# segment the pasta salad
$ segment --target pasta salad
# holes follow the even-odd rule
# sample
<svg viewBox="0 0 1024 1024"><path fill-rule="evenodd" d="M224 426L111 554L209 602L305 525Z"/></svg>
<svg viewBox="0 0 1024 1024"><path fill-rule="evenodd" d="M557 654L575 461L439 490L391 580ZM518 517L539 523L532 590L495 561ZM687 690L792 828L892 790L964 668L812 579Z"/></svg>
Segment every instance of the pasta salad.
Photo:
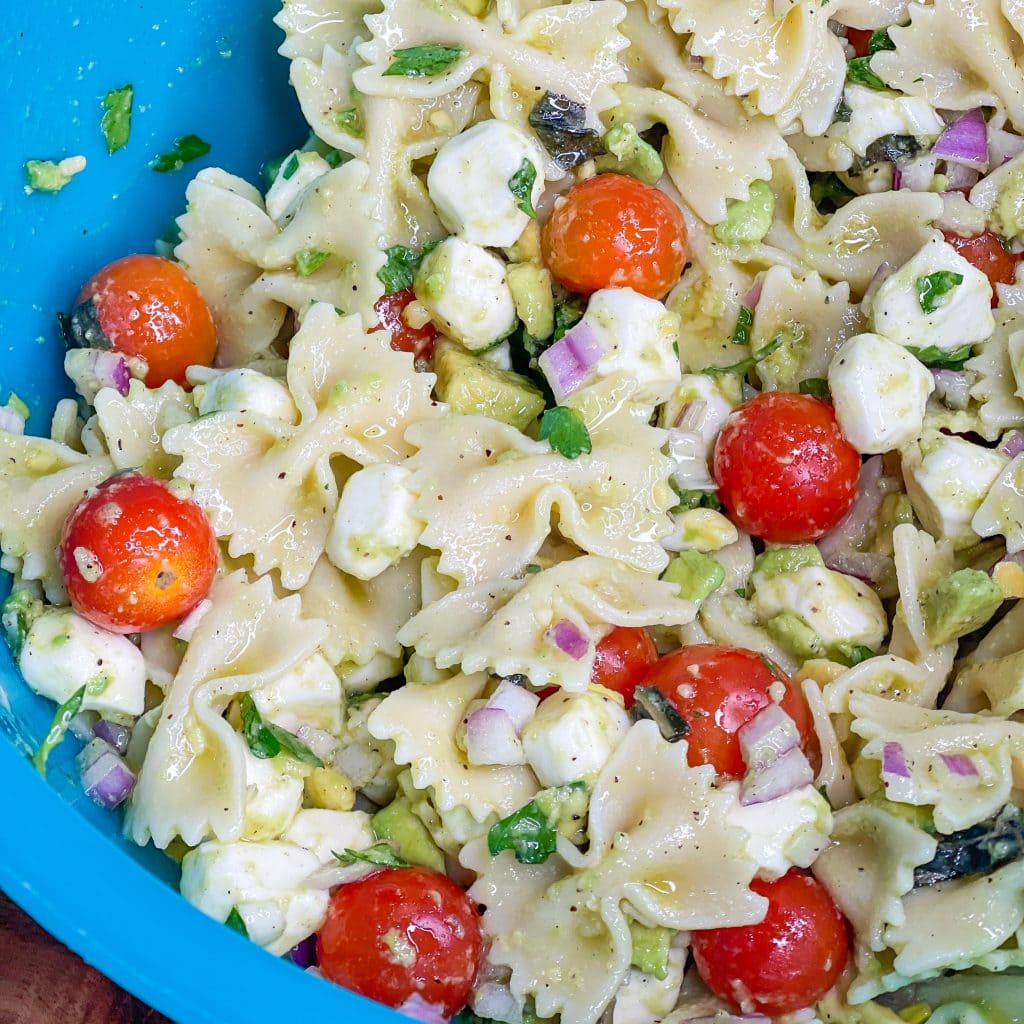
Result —
<svg viewBox="0 0 1024 1024"><path fill-rule="evenodd" d="M60 317L76 397L57 404L49 438L25 435L28 410L15 394L0 411L0 550L14 586L1 611L5 639L29 687L58 706L36 766L72 731L84 792L123 817L125 837L180 861L183 898L271 953L425 1022L560 1024L994 1024L1024 1020L1024 299L1024 22L1015 4L981 0L281 0L282 53L311 132L308 143L268 164L262 188L215 167L190 181L173 244L102 267ZM128 86L108 104L103 129L126 144L132 99ZM29 161L32 188L63 188L72 172ZM156 170L178 170L208 144L188 135Z"/></svg>

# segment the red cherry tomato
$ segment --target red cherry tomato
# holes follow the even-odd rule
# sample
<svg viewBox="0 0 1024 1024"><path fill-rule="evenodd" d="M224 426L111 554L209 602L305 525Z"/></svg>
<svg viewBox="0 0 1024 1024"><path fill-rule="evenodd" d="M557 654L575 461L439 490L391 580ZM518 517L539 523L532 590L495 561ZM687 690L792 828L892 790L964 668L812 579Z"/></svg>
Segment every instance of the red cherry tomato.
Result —
<svg viewBox="0 0 1024 1024"><path fill-rule="evenodd" d="M848 511L856 497L861 458L842 433L831 405L809 396L774 391L757 396L731 414L717 439L714 457L714 475L719 487L719 496L735 523L742 529L769 542L796 544L814 541L832 529Z"/></svg>
<svg viewBox="0 0 1024 1024"><path fill-rule="evenodd" d="M780 669L754 651L713 645L691 645L679 649L661 658L639 681L640 686L654 686L670 700L691 729L686 737L688 760L691 767L710 763L720 775L734 777L742 776L746 769L737 735L739 729L771 701L769 688L780 680L787 690L779 705L793 720L801 736L800 747L813 763L818 760L819 747L810 712L802 695Z"/></svg>
<svg viewBox="0 0 1024 1024"><path fill-rule="evenodd" d="M65 522L58 556L73 607L83 616L103 628L119 633L142 632L184 616L209 592L218 566L218 551L213 531L198 504L175 496L164 482L133 472L113 477L84 496Z"/></svg>
<svg viewBox="0 0 1024 1024"><path fill-rule="evenodd" d="M863 57L868 55L869 42L873 34L873 30L867 29L862 29L848 28L846 31L846 38L854 50L856 57Z"/></svg>
<svg viewBox="0 0 1024 1024"><path fill-rule="evenodd" d="M461 1010L468 1000L482 957L482 942L477 911L463 890L441 873L420 867L386 868L342 886L333 893L324 924L317 935L319 969L330 981L391 1007L400 1007L415 994L439 1009L442 1016L449 1017Z"/></svg>
<svg viewBox="0 0 1024 1024"><path fill-rule="evenodd" d="M989 231L970 237L964 237L948 231L943 233L946 242L970 263L987 275L993 288L999 283L1006 284L1014 284L1016 268L1020 260L1020 256L1007 251L995 233ZM997 305L998 297L993 295L992 306Z"/></svg>
<svg viewBox="0 0 1024 1024"><path fill-rule="evenodd" d="M598 643L590 681L622 695L627 709L633 705L633 695L638 682L658 659L657 649L647 630L639 627L616 627Z"/></svg>
<svg viewBox="0 0 1024 1024"><path fill-rule="evenodd" d="M432 355L438 335L436 328L429 322L421 328L413 328L406 323L403 317L404 310L415 298L414 291L410 288L382 296L375 304L374 308L379 320L379 326L373 330L387 330L391 332L391 347L396 350L414 354L416 362L427 362Z"/></svg>
<svg viewBox="0 0 1024 1024"><path fill-rule="evenodd" d="M570 291L586 295L607 287L631 288L649 297L660 298L677 282L685 265L687 250L687 231L680 208L664 193L633 178L616 174L601 174L574 185L543 227L542 244L544 259L553 276Z"/></svg>
<svg viewBox="0 0 1024 1024"><path fill-rule="evenodd" d="M836 982L849 956L849 941L845 920L824 887L809 874L793 870L772 883L755 878L750 888L770 900L766 918L757 925L697 931L692 934L692 948L697 971L711 990L741 1012L760 1012L772 1015L790 1013L815 1004Z"/></svg>
<svg viewBox="0 0 1024 1024"><path fill-rule="evenodd" d="M125 257L105 266L86 282L76 300L76 308L67 320L67 329L73 344L85 347L110 347L128 357L143 357L149 367L144 382L153 389L170 379L183 384L188 365L211 365L217 348L216 331L211 311L196 286L179 264L155 255L139 254Z"/></svg>

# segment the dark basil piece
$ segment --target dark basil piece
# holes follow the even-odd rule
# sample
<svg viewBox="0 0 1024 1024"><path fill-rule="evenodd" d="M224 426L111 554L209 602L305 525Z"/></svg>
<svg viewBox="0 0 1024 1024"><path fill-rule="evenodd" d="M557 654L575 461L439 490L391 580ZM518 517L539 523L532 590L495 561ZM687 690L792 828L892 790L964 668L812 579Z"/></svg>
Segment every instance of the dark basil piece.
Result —
<svg viewBox="0 0 1024 1024"><path fill-rule="evenodd" d="M599 132L586 126L586 111L583 105L563 95L546 92L530 112L528 120L548 152L559 166L566 171L605 152Z"/></svg>
<svg viewBox="0 0 1024 1024"><path fill-rule="evenodd" d="M920 152L922 148L921 144L914 136L900 135L886 135L876 140L869 145L866 150L863 166L886 161L900 163L912 158Z"/></svg>
<svg viewBox="0 0 1024 1024"><path fill-rule="evenodd" d="M646 718L655 721L664 738L669 742L676 742L684 738L690 731L690 727L671 702L656 686L640 686L635 690L634 698L633 715L634 719Z"/></svg>
<svg viewBox="0 0 1024 1024"><path fill-rule="evenodd" d="M914 883L917 888L968 875L988 873L1006 865L1024 855L1024 810L1008 803L993 817L967 829L940 837L935 857L926 864L916 867L914 874Z"/></svg>

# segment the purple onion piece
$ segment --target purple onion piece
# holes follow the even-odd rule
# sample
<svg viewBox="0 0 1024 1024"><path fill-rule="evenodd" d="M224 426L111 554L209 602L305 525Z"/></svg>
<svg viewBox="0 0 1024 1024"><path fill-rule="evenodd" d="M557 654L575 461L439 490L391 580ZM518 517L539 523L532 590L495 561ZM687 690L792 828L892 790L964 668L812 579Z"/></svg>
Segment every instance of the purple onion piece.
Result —
<svg viewBox="0 0 1024 1024"><path fill-rule="evenodd" d="M1002 453L1012 459L1024 451L1024 433L1017 431L1011 431L1006 436L1001 447Z"/></svg>
<svg viewBox="0 0 1024 1024"><path fill-rule="evenodd" d="M398 1012L423 1024L448 1024L449 1017L445 1012L444 1007L427 1002L419 993L414 993L400 1006L396 1008Z"/></svg>
<svg viewBox="0 0 1024 1024"><path fill-rule="evenodd" d="M770 702L738 730L737 737L746 764L755 771L764 770L776 759L799 744L800 734L792 718L776 702ZM757 761L758 754L768 754L769 762L761 763Z"/></svg>
<svg viewBox="0 0 1024 1024"><path fill-rule="evenodd" d="M511 719L517 732L521 731L538 706L540 698L534 693L505 678L500 683L487 702L486 708L503 711Z"/></svg>
<svg viewBox="0 0 1024 1024"><path fill-rule="evenodd" d="M794 747L779 755L766 769L749 771L741 784L740 793L740 804L746 806L767 802L785 795L812 782L814 778L814 773L806 756L798 747Z"/></svg>
<svg viewBox="0 0 1024 1024"><path fill-rule="evenodd" d="M752 310L755 309L760 300L763 289L763 281L759 276L743 298L742 305Z"/></svg>
<svg viewBox="0 0 1024 1024"><path fill-rule="evenodd" d="M95 724L92 731L95 736L109 744L118 754L124 754L127 750L132 731L126 726L101 718Z"/></svg>
<svg viewBox="0 0 1024 1024"><path fill-rule="evenodd" d="M910 778L911 774L901 745L895 742L885 742L883 749L882 769L883 773L898 776L902 778Z"/></svg>
<svg viewBox="0 0 1024 1024"><path fill-rule="evenodd" d="M569 620L561 620L547 631L546 638L566 654L578 661L586 655L590 645L586 636Z"/></svg>
<svg viewBox="0 0 1024 1024"><path fill-rule="evenodd" d="M548 348L539 358L538 363L548 382L556 402L560 404L564 398L576 390L586 378L587 374L564 338Z"/></svg>
<svg viewBox="0 0 1024 1024"><path fill-rule="evenodd" d="M107 809L112 809L120 805L131 793L135 786L136 778L119 755L112 750L107 750L82 772L81 779L83 790L94 802Z"/></svg>
<svg viewBox="0 0 1024 1024"><path fill-rule="evenodd" d="M466 718L465 739L466 756L469 762L475 765L513 765L523 763L523 751L514 722L506 711L485 706L474 711Z"/></svg>
<svg viewBox="0 0 1024 1024"><path fill-rule="evenodd" d="M939 136L931 151L932 155L940 158L981 168L988 164L988 139L985 119L981 108L976 108L963 114Z"/></svg>
<svg viewBox="0 0 1024 1024"><path fill-rule="evenodd" d="M286 953L285 957L303 969L317 965L317 940L315 934L303 940Z"/></svg>
<svg viewBox="0 0 1024 1024"><path fill-rule="evenodd" d="M963 777L974 777L978 775L978 771L968 755L962 754L949 754L941 753L940 757L946 767L952 774Z"/></svg>

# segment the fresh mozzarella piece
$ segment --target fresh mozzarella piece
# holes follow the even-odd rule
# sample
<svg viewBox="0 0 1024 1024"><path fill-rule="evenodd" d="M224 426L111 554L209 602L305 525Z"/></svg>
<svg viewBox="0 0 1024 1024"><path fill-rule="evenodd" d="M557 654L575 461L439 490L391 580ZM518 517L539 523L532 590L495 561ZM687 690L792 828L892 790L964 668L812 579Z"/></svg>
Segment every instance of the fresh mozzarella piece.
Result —
<svg viewBox="0 0 1024 1024"><path fill-rule="evenodd" d="M246 748L245 752L246 790L243 838L249 840L273 839L278 837L287 829L302 806L304 776L309 773L309 768L284 754L274 758L258 758Z"/></svg>
<svg viewBox="0 0 1024 1024"><path fill-rule="evenodd" d="M319 178L330 171L331 167L324 158L314 151L294 153L284 160L276 178L266 195L266 209L269 216L278 223L282 223L294 209L300 196L307 187Z"/></svg>
<svg viewBox="0 0 1024 1024"><path fill-rule="evenodd" d="M492 119L477 124L446 142L437 153L427 177L428 191L442 222L449 231L469 242L488 247L507 247L514 244L530 221L529 215L521 209L510 183L517 174L523 173L523 188L528 194L531 206L535 208L544 190L544 156L530 137L512 125ZM526 162L532 167L533 181L528 183L529 170L523 171Z"/></svg>
<svg viewBox="0 0 1024 1024"><path fill-rule="evenodd" d="M318 930L325 920L329 895L326 889L308 888L307 881L322 865L315 853L287 842L273 841L260 843L208 841L190 852L183 858L180 890L183 897L216 921L226 921L232 910L237 910L245 924L250 940L280 956Z"/></svg>
<svg viewBox="0 0 1024 1024"><path fill-rule="evenodd" d="M380 464L358 470L349 478L344 487L327 544L327 555L338 568L362 580L373 579L407 555L415 548L425 524L411 513L416 499L407 486L412 474L407 468L393 465Z"/></svg>
<svg viewBox="0 0 1024 1024"><path fill-rule="evenodd" d="M314 653L288 672L251 692L252 699L263 717L293 733L303 724L335 734L340 731L342 723L342 690L339 678L325 658L320 653Z"/></svg>
<svg viewBox="0 0 1024 1024"><path fill-rule="evenodd" d="M903 451L902 466L907 492L915 512L925 529L935 537L949 539L957 550L976 544L979 538L972 526L972 520L995 482L1007 465L1009 459L1000 452L982 447L957 436L948 436L930 431L918 442Z"/></svg>
<svg viewBox="0 0 1024 1024"><path fill-rule="evenodd" d="M142 715L144 708L146 674L144 658L138 648L124 636L104 630L67 608L49 610L37 618L29 628L19 660L19 668L26 681L35 692L59 704L63 704L82 687L86 688L82 709L98 711L103 717L126 720Z"/></svg>
<svg viewBox="0 0 1024 1024"><path fill-rule="evenodd" d="M294 424L298 418L298 411L290 393L283 383L255 370L244 368L237 368L217 375L207 383L197 386L192 393L200 416L218 412L246 412Z"/></svg>
<svg viewBox="0 0 1024 1024"><path fill-rule="evenodd" d="M471 351L479 351L506 337L513 329L517 321L515 305L506 277L505 265L501 260L480 246L450 236L424 258L415 281L415 294L441 332L458 341Z"/></svg>
<svg viewBox="0 0 1024 1024"><path fill-rule="evenodd" d="M685 944L678 942L669 950L665 978L661 979L632 967L625 981L616 994L612 1012L612 1024L655 1024L670 1014L678 1001L687 957L687 949Z"/></svg>
<svg viewBox="0 0 1024 1024"><path fill-rule="evenodd" d="M828 373L828 381L838 421L847 439L860 453L877 454L903 447L917 438L922 430L927 400L935 387L935 377L919 360L904 348L876 334L861 334L847 340L832 359Z"/></svg>
<svg viewBox="0 0 1024 1024"><path fill-rule="evenodd" d="M784 612L795 615L814 631L826 646L837 644L865 645L875 651L880 647L888 631L888 619L880 600L871 586L854 577L816 565L809 565L792 572L785 572L766 578L761 574L754 573L755 591L751 605L761 622L765 622Z"/></svg>
<svg viewBox="0 0 1024 1024"><path fill-rule="evenodd" d="M374 844L375 839L368 814L362 811L341 811L318 809L305 809L298 813L284 835L284 839L315 854L323 865L335 863L334 852L341 853L348 849L357 851L366 849Z"/></svg>
<svg viewBox="0 0 1024 1024"><path fill-rule="evenodd" d="M883 90L876 90L851 83L845 90L845 101L850 110L850 117L843 140L857 155L864 156L872 142L889 135L935 138L944 130L945 124L926 100Z"/></svg>
<svg viewBox="0 0 1024 1024"><path fill-rule="evenodd" d="M527 761L544 787L554 787L585 778L593 778L599 773L629 729L630 720L620 703L611 698L592 691L573 694L559 692L545 699L522 731L521 738Z"/></svg>
<svg viewBox="0 0 1024 1024"><path fill-rule="evenodd" d="M1005 538L1008 553L1015 553L1024 549L1024 455L1018 455L1004 470L993 485L972 519L971 526L975 533L982 537L1001 535Z"/></svg>
<svg viewBox="0 0 1024 1024"><path fill-rule="evenodd" d="M986 275L972 265L936 234L903 266L884 280L866 306L865 312L871 316L876 333L901 345L922 349L934 347L947 352L985 340L994 332L995 324L991 310L992 288ZM933 312L926 312L922 305L921 290L928 277L946 272L962 276L962 282L951 286L944 294L936 298L937 305Z"/></svg>

